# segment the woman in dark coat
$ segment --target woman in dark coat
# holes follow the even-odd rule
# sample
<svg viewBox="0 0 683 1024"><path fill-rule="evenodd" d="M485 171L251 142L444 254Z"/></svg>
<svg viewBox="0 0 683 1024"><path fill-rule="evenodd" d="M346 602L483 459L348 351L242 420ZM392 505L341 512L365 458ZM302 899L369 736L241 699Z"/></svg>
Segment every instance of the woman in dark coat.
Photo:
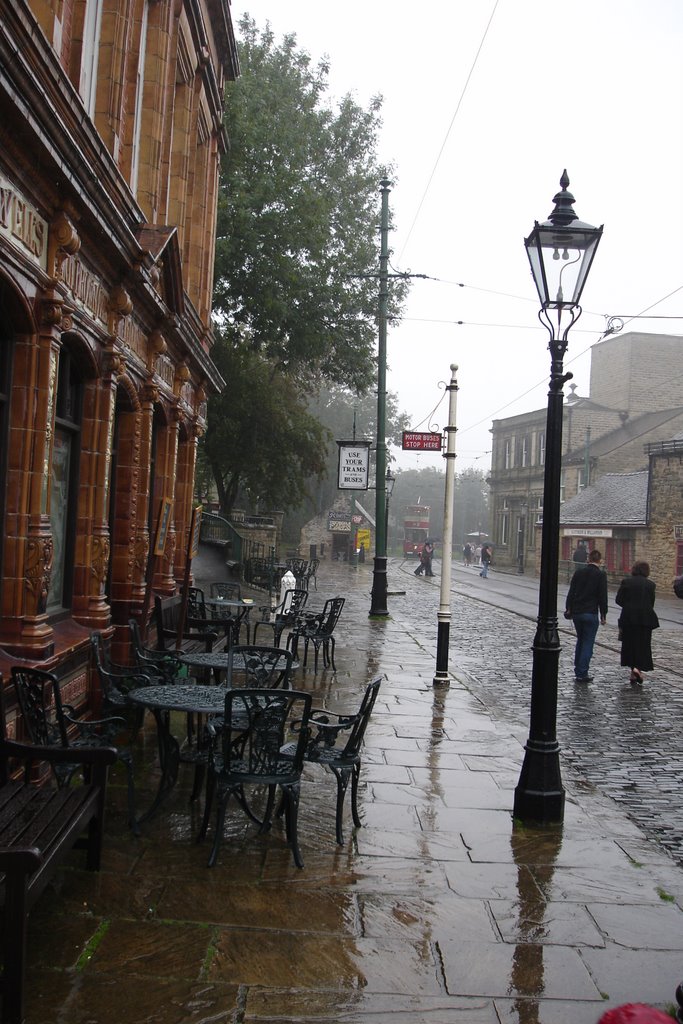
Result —
<svg viewBox="0 0 683 1024"><path fill-rule="evenodd" d="M660 625L654 609L655 599L655 583L649 579L650 568L647 562L639 561L633 565L630 576L623 579L614 600L622 609L618 622L622 639L621 648L621 665L631 669L630 682L643 683L642 673L653 669L651 645L652 631Z"/></svg>

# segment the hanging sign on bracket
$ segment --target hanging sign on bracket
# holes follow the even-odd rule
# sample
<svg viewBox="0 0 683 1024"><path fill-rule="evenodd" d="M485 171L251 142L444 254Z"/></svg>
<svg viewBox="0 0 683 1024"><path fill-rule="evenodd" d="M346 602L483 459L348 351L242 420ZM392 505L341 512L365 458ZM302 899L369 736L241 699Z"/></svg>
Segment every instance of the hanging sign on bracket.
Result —
<svg viewBox="0 0 683 1024"><path fill-rule="evenodd" d="M434 451L441 452L442 448L442 433L426 432L403 431L402 438L402 450L427 451Z"/></svg>

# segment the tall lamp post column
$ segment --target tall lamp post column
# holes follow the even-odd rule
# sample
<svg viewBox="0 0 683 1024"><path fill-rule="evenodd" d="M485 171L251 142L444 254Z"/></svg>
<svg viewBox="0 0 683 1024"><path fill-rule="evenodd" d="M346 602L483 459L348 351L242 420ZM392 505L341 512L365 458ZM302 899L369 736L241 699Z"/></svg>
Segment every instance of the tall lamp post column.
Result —
<svg viewBox="0 0 683 1024"><path fill-rule="evenodd" d="M386 508L385 474L387 462L386 439L386 356L388 297L388 260L389 202L390 182L385 178L380 182L381 194L381 236L379 272L377 405L376 482L375 529L375 550L371 596L370 616L388 617L387 600Z"/></svg>
<svg viewBox="0 0 683 1024"><path fill-rule="evenodd" d="M551 370L548 398L538 616L533 648L531 691L530 728L524 759L514 799L514 817L523 823L542 825L563 823L565 794L562 786L556 730L558 673L560 647L557 613L557 600L563 412L563 386L573 375L563 371L563 360L567 348L569 331L581 314L580 299L603 229L579 221L573 208L574 197L567 191L569 180L565 169L560 180L561 190L554 198L555 207L548 220L536 225L524 242L541 305L538 317L550 333Z"/></svg>

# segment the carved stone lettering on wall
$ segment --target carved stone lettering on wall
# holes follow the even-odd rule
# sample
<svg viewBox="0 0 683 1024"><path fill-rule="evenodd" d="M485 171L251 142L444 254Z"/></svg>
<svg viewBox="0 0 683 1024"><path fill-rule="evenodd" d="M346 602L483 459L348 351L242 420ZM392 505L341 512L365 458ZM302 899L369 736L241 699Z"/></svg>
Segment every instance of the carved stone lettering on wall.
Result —
<svg viewBox="0 0 683 1024"><path fill-rule="evenodd" d="M174 367L172 360L162 353L157 359L155 368L158 375L171 389L173 386L175 376Z"/></svg>
<svg viewBox="0 0 683 1024"><path fill-rule="evenodd" d="M53 541L51 536L31 539L27 542L27 560L25 577L27 589L32 600L33 614L38 615L45 613L47 605L47 599L50 587L52 565L53 559Z"/></svg>
<svg viewBox="0 0 683 1024"><path fill-rule="evenodd" d="M20 249L38 263L43 270L47 270L47 250L48 224L27 201L8 179L0 174L0 234L4 237L16 248Z"/></svg>
<svg viewBox="0 0 683 1024"><path fill-rule="evenodd" d="M62 269L62 278L75 302L101 323L106 325L108 321L108 309L109 295L100 278L87 268L78 256L70 256L64 262Z"/></svg>
<svg viewBox="0 0 683 1024"><path fill-rule="evenodd" d="M137 356L142 363L146 364L147 355L146 351L147 349L146 334L138 323L132 318L128 316L124 321L119 331L119 338L128 349Z"/></svg>

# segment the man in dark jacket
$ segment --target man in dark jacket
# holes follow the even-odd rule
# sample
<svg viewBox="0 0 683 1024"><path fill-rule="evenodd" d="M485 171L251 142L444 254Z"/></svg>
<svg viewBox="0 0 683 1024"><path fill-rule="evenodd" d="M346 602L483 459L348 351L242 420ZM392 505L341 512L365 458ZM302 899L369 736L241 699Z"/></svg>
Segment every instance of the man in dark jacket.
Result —
<svg viewBox="0 0 683 1024"><path fill-rule="evenodd" d="M593 679L588 673L596 636L600 624L605 625L607 612L607 583L605 573L600 569L601 553L593 549L589 555L587 564L577 569L572 578L566 600L565 618L572 618L577 636L574 661L575 676L578 682L589 682Z"/></svg>

